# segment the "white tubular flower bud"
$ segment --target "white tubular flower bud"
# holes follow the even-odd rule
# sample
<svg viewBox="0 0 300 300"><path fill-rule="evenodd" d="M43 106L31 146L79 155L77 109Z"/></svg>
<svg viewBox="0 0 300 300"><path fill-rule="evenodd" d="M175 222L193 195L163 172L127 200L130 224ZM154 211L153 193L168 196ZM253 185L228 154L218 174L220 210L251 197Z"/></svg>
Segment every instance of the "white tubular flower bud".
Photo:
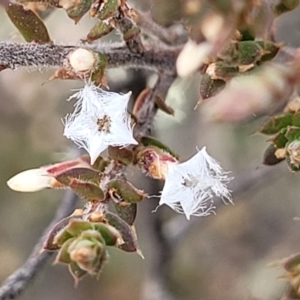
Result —
<svg viewBox="0 0 300 300"><path fill-rule="evenodd" d="M57 182L54 177L50 176L44 170L40 169L31 169L19 173L7 181L7 184L12 190L22 192L34 192L47 188L53 187L55 186Z"/></svg>

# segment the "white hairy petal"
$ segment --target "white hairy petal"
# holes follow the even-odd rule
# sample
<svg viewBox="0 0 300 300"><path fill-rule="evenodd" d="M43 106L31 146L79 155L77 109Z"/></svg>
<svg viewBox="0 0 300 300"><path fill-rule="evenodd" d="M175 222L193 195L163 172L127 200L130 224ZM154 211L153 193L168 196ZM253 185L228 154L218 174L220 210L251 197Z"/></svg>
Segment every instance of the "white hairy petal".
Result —
<svg viewBox="0 0 300 300"><path fill-rule="evenodd" d="M188 220L191 215L200 216L206 216L214 212L215 207L213 201L214 196L220 197L224 200L226 199L231 203L231 196L226 184L232 179L228 177L226 172L223 171L218 162L208 155L205 147L189 160L181 164L168 162L168 168L164 187L161 194L160 205L165 204L169 206L177 212L185 214Z"/></svg>
<svg viewBox="0 0 300 300"><path fill-rule="evenodd" d="M127 107L131 92L123 95L116 93L105 91L97 87L92 83L87 83L85 87L70 97L69 99L78 99L74 106L74 111L71 115L67 115L65 119L65 126L64 135L76 143L80 147L84 148L89 154L91 158L91 164L93 164L99 155L109 146L126 146L130 144L137 144L137 141L134 139L130 122L130 117L127 111Z"/></svg>

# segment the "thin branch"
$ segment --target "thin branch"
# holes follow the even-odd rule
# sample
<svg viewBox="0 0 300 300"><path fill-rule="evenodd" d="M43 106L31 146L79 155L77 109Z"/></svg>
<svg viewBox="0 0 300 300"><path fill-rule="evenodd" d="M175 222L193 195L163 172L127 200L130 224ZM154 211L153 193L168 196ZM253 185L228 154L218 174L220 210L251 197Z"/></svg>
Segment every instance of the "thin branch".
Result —
<svg viewBox="0 0 300 300"><path fill-rule="evenodd" d="M44 231L43 235L33 249L33 250L29 257L23 266L22 266L6 279L0 288L0 300L9 299L16 299L21 292L26 288L30 281L35 277L42 267L52 255L54 252L44 252L39 254L46 237L51 229L58 221L67 216L75 209L75 205L77 200L77 196L72 192L69 189L65 194L64 198L53 219L48 227Z"/></svg>
<svg viewBox="0 0 300 300"><path fill-rule="evenodd" d="M141 54L133 53L126 47L120 44L99 44L95 45L85 44L72 45L54 44L18 43L0 42L0 67L2 66L13 69L21 67L33 67L37 68L46 67L62 67L67 59L68 54L72 51L78 48L83 48L90 49L96 52L102 53L106 56L108 63L107 67L110 68L124 67L129 68L146 69L158 72L170 73L175 74L175 63L179 50L174 48L167 49L163 48L150 48L146 50Z"/></svg>

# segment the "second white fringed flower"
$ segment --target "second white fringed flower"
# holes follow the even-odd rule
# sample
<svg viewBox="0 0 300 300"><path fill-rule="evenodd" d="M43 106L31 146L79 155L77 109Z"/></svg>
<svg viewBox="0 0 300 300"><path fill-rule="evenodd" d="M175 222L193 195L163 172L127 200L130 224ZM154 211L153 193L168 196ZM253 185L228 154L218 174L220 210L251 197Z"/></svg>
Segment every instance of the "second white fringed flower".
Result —
<svg viewBox="0 0 300 300"><path fill-rule="evenodd" d="M223 171L219 163L210 156L208 154L205 147L189 160L183 163L179 163L167 162L167 172L165 178L165 183L163 188L159 205L165 204L169 206L177 212L185 214L188 220L191 215L200 216L206 216L214 212L215 206L212 198L215 196L220 197L225 201L232 203L230 191L228 189L226 185L232 178L228 178L228 173Z"/></svg>
<svg viewBox="0 0 300 300"><path fill-rule="evenodd" d="M132 129L130 123L130 117L127 111L127 107L131 92L122 95L117 93L105 91L97 87L92 83L87 83L81 90L70 97L69 99L77 98L78 100L75 105L75 109L73 113L65 117L65 124L64 135L76 143L80 147L84 148L89 153L91 160L92 165L99 155L109 146L126 146L130 144L137 144L137 142L133 137Z"/></svg>

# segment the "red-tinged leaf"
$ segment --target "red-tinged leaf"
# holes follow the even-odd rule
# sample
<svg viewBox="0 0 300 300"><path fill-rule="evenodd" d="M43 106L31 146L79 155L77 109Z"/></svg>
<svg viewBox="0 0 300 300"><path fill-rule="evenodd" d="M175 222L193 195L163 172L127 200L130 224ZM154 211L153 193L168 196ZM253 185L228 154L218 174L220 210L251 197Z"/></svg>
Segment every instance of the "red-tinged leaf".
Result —
<svg viewBox="0 0 300 300"><path fill-rule="evenodd" d="M115 208L118 215L120 217L128 224L131 225L133 225L137 214L137 204L135 203L133 203L126 205L119 204L115 203Z"/></svg>
<svg viewBox="0 0 300 300"><path fill-rule="evenodd" d="M108 149L108 153L110 158L121 163L125 165L130 165L128 164L132 163L134 155L133 154L132 150L125 148L109 146Z"/></svg>
<svg viewBox="0 0 300 300"><path fill-rule="evenodd" d="M71 179L71 180L68 186L78 195L82 198L87 201L91 201L95 200L99 201L104 200L104 194L100 187L97 185L92 183L86 182L76 179Z"/></svg>
<svg viewBox="0 0 300 300"><path fill-rule="evenodd" d="M105 217L108 223L119 231L124 242L123 244L118 245L119 248L127 252L136 252L138 249L137 241L135 233L129 225L118 216L112 213L108 212L107 212Z"/></svg>
<svg viewBox="0 0 300 300"><path fill-rule="evenodd" d="M12 22L16 27L24 38L26 42L47 43L51 42L47 29L42 20L31 10L27 9L22 5L14 3L9 3L6 8L6 12Z"/></svg>
<svg viewBox="0 0 300 300"><path fill-rule="evenodd" d="M287 113L283 114L271 117L266 120L258 130L258 132L263 133L261 134L272 135L278 133L281 129L285 128L290 125L292 125L293 115L290 113Z"/></svg>
<svg viewBox="0 0 300 300"><path fill-rule="evenodd" d="M70 220L77 218L81 218L81 216L76 216L72 215L70 216L65 218L60 221L51 229L45 242L44 243L43 248L46 250L54 251L59 249L62 244L67 240L72 237L70 234L64 235L61 234L64 233L63 229L69 224ZM60 236L57 235L60 233Z"/></svg>
<svg viewBox="0 0 300 300"><path fill-rule="evenodd" d="M84 182L88 182L96 184L99 184L100 180L100 174L99 172L92 169L84 168L72 168L65 171L64 171L55 176L56 180L57 180L63 184L69 186L72 179L77 179Z"/></svg>
<svg viewBox="0 0 300 300"><path fill-rule="evenodd" d="M124 201L128 203L137 203L143 200L147 195L142 191L137 189L131 184L125 180L120 179L116 179L109 182L107 186L108 186L110 196L118 203Z"/></svg>
<svg viewBox="0 0 300 300"><path fill-rule="evenodd" d="M164 112L170 115L174 115L174 111L171 107L167 105L165 101L160 97L156 95L155 96L155 103L158 108Z"/></svg>

